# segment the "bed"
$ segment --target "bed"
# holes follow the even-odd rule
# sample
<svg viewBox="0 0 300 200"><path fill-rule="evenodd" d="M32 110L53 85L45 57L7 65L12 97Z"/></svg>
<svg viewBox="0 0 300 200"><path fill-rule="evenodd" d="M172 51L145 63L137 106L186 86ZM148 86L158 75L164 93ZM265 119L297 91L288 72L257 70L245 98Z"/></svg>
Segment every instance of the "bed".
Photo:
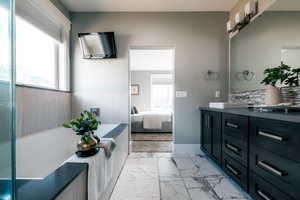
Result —
<svg viewBox="0 0 300 200"><path fill-rule="evenodd" d="M131 132L134 133L172 133L172 116L173 116L171 111L145 111L147 112L142 112L134 114L131 114Z"/></svg>

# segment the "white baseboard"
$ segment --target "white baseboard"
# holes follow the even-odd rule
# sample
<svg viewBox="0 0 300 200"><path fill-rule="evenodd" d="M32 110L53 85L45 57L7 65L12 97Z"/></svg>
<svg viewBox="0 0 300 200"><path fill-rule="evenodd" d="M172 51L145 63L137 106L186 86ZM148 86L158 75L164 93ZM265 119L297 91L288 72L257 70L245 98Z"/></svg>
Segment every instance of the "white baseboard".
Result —
<svg viewBox="0 0 300 200"><path fill-rule="evenodd" d="M173 147L173 153L176 155L191 155L200 154L201 152L200 148L200 144L174 144Z"/></svg>

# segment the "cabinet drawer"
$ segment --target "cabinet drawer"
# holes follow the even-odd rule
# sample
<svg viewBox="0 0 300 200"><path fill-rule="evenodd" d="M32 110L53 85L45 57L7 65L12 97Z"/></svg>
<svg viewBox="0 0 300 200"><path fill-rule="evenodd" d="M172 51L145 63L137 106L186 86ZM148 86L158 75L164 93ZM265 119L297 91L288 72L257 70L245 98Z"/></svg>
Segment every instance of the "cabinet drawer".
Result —
<svg viewBox="0 0 300 200"><path fill-rule="evenodd" d="M300 189L299 191L300 185L300 164L269 152L261 148L250 146L250 167L252 171L259 175L266 180L267 180L275 185L283 191L289 194L296 199L300 199Z"/></svg>
<svg viewBox="0 0 300 200"><path fill-rule="evenodd" d="M242 165L238 162L233 159L228 155L225 153L223 153L222 163L222 167L225 172L238 184L245 190L248 191L248 175L247 168Z"/></svg>
<svg viewBox="0 0 300 200"><path fill-rule="evenodd" d="M300 124L280 121L260 119L261 118L251 118L250 123L250 144L252 144L268 150L286 158L293 160L300 163L300 156L296 156L295 154L300 153Z"/></svg>
<svg viewBox="0 0 300 200"><path fill-rule="evenodd" d="M222 122L224 134L235 137L244 139L248 139L248 117L244 116L229 114L224 114L223 117L223 122Z"/></svg>
<svg viewBox="0 0 300 200"><path fill-rule="evenodd" d="M223 135L223 151L239 162L243 164L245 166L247 166L248 162L248 146L247 141L242 140L237 138L226 135Z"/></svg>
<svg viewBox="0 0 300 200"><path fill-rule="evenodd" d="M256 200L295 200L295 199L277 189L276 187L271 184L253 173L250 173L249 190L249 192L252 198Z"/></svg>

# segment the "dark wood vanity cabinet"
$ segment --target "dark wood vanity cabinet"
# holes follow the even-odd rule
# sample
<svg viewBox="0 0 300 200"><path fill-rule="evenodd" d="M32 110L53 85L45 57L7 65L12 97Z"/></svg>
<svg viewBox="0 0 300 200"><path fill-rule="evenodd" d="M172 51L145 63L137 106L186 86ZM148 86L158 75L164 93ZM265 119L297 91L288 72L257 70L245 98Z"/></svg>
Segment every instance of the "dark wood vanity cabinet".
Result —
<svg viewBox="0 0 300 200"><path fill-rule="evenodd" d="M270 183L270 188L273 185L275 191L276 188L286 194L287 197L296 199L300 199L300 124L274 120L269 120L257 118L251 118L250 135L250 170L255 174ZM274 197L273 199L279 199Z"/></svg>
<svg viewBox="0 0 300 200"><path fill-rule="evenodd" d="M202 112L201 113L201 149L209 155L217 164L221 165L221 149L222 143L221 122L221 113L215 112L204 111Z"/></svg>
<svg viewBox="0 0 300 200"><path fill-rule="evenodd" d="M281 114L268 118L268 114L264 113L253 113L253 111L246 110L239 112L242 114L233 114L232 112L237 113L236 111L220 110L220 113L214 109L205 109L201 111L201 149L213 160L222 167L225 173L229 176L246 191L249 193L254 200L300 200L300 114L289 116L289 120L283 119L287 115Z"/></svg>
<svg viewBox="0 0 300 200"><path fill-rule="evenodd" d="M248 156L249 150L248 152L249 147L248 142L249 133L248 128L248 117L244 116L229 114L224 113L222 116L222 125L223 129L222 130L223 134L222 135L222 147L223 151L222 160L222 169L234 180L245 190L248 191Z"/></svg>

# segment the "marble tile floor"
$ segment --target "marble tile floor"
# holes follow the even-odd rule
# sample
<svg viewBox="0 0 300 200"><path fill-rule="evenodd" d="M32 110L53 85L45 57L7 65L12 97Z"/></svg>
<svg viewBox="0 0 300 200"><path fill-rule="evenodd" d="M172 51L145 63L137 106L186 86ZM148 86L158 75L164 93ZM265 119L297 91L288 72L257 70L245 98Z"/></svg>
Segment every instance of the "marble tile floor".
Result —
<svg viewBox="0 0 300 200"><path fill-rule="evenodd" d="M207 159L205 155L191 156L175 156L170 153L132 153L128 158L121 174L118 180L110 200L251 200L251 198L245 193L213 163Z"/></svg>

